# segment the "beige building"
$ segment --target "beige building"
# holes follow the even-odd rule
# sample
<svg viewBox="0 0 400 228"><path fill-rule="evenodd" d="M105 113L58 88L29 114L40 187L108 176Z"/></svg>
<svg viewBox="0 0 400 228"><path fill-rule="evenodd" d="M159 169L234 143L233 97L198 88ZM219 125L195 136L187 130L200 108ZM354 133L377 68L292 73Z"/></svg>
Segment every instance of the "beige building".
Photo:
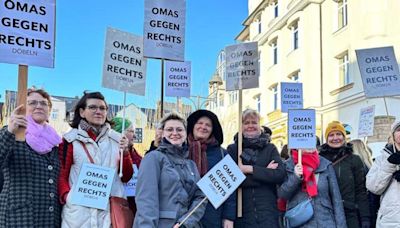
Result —
<svg viewBox="0 0 400 228"><path fill-rule="evenodd" d="M363 87L354 50L375 47L394 46L397 59L400 59L400 46L396 44L400 38L400 24L395 22L400 8L400 0L383 0L378 2L369 0L248 0L249 16L243 21L244 29L237 35L236 40L243 42L258 41L260 60L260 75L259 88L243 90L243 106L259 110L262 117L261 123L270 127L273 131L273 141L278 148L287 142L287 114L280 112L280 82L303 82L304 108L311 108L316 109L317 117L317 135L322 136L323 131L329 122L333 120L339 120L346 124L351 131L349 138L357 138L358 132L358 123L360 109L367 106L375 105L375 116L387 116L384 98L367 99L364 94ZM207 107L216 112L219 116L224 128L225 138L225 143L231 142L232 136L237 130L237 92L224 92L225 78L223 84L218 92L218 101ZM386 97L389 114L400 120L400 97ZM218 57L217 64L217 71L222 77L224 74L224 55L223 50ZM380 141L382 137L375 134L384 134L390 124L395 118L391 118L385 127L385 132L378 128L369 141ZM214 90L210 87L210 94Z"/></svg>

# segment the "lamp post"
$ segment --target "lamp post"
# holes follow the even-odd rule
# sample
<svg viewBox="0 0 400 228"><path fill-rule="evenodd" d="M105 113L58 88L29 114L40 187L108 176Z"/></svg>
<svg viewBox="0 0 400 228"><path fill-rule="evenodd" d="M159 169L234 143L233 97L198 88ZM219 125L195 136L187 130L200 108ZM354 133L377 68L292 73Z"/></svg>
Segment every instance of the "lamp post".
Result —
<svg viewBox="0 0 400 228"><path fill-rule="evenodd" d="M194 107L195 105L196 110L201 109L201 108L205 103L209 101L215 101L213 102L217 103L217 95L219 88L219 86L223 84L223 82L221 78L217 72L215 72L213 76L210 80L209 82L209 86L210 86L213 88L211 93L206 97L198 96L200 95L194 96L190 96L190 98L186 97L193 103ZM191 98L196 98L196 102L192 99ZM204 99L203 103L202 101L201 103L200 99ZM215 96L212 98L210 97Z"/></svg>

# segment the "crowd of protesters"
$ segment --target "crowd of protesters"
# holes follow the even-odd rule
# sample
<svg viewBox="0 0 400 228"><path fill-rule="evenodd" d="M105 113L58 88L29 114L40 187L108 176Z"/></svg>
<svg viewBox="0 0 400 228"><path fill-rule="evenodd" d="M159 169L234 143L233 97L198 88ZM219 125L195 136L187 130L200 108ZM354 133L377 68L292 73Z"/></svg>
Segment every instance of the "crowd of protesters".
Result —
<svg viewBox="0 0 400 228"><path fill-rule="evenodd" d="M234 142L225 149L221 146L224 140L223 131L217 115L207 110L197 110L186 119L175 113L165 116L158 125L155 137L143 159L134 148L135 128L133 123L118 117L111 120L107 119L108 104L100 92L85 93L76 105L70 131L61 136L47 123L52 105L50 95L44 89L29 89L27 96L27 104L18 106L12 113L7 124L0 131L0 163L3 181L0 196L0 227L63 227L68 228L81 227L85 228L96 227L133 227L190 227L219 228L248 227L252 228L271 227L295 227L291 224L295 219L296 227L336 227L341 228L400 227L400 122L394 123L390 135L392 141L383 148L381 154L373 161L371 157L371 151L362 140L347 141L345 127L338 121L330 122L324 132L324 144L320 145L319 141L314 149L288 148L286 144L280 153L271 141L272 130L260 124L260 113L250 109L244 110L242 118L243 132L228 140ZM241 198L235 192L218 208L214 208L196 184L203 176L225 156L231 156L246 177L241 186ZM110 193L110 204L104 209L100 209L79 205L71 199L73 190L77 185L82 167L86 162L115 170ZM116 219L112 203L115 197L128 204L129 215L124 226L120 225L124 217ZM137 177L135 196L126 196L125 184ZM238 203L242 204L242 216L237 216ZM290 217L294 211L301 212L298 216ZM239 141L243 151L238 155ZM298 210L303 206L312 210Z"/></svg>

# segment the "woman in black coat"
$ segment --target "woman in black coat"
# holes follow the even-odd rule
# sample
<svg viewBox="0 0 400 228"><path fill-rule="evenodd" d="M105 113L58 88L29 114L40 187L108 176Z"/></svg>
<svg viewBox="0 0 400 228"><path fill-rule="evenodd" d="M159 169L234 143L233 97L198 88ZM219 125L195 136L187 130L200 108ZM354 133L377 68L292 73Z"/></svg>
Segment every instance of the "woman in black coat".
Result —
<svg viewBox="0 0 400 228"><path fill-rule="evenodd" d="M207 110L197 110L189 116L187 120L188 126L188 137L190 157L196 164L200 174L202 176L207 172L221 160L222 160L227 153L221 146L223 142L223 132L217 116L213 113ZM235 220L236 200L236 196L234 192L218 209L214 208L211 203L207 203L206 211L201 221L203 228L212 228L216 227L233 228L233 221Z"/></svg>
<svg viewBox="0 0 400 228"><path fill-rule="evenodd" d="M243 151L241 157L243 165L238 165L246 177L245 181L241 185L243 197L243 216L240 218L236 218L235 225L236 228L244 227L259 228L267 227L272 228L279 227L278 222L279 213L277 207L277 185L282 183L285 179L286 173L283 163L275 146L269 142L269 137L261 131L259 114L254 110L247 109L243 113L242 121L243 125ZM228 146L228 153L237 161L238 142L237 137L235 137L235 143Z"/></svg>
<svg viewBox="0 0 400 228"><path fill-rule="evenodd" d="M28 90L26 109L26 116L20 113L22 105L16 108L11 115L8 125L0 130L0 164L4 178L3 188L0 194L0 227L60 227L60 206L58 200L57 181L59 173L60 165L58 157L58 144L62 141L53 128L49 126L47 122L51 108L51 100L49 95L43 90ZM25 135L25 141L16 140L16 133L26 128Z"/></svg>

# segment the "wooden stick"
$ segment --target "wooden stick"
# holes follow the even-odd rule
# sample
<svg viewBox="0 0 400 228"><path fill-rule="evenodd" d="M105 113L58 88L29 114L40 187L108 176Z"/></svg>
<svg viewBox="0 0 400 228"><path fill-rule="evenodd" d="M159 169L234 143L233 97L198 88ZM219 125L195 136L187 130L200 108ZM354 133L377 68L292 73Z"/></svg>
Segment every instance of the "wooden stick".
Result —
<svg viewBox="0 0 400 228"><path fill-rule="evenodd" d="M121 132L123 136L124 135L125 125L125 121L126 115L125 117L126 101L126 91L124 91L124 100L123 113L123 117L122 128ZM123 170L123 154L124 150L122 149L120 149L120 162L119 166L120 164L119 173L119 177L122 177L123 175L122 168Z"/></svg>
<svg viewBox="0 0 400 228"><path fill-rule="evenodd" d="M178 227L181 227L194 212L207 200L207 197L206 197L201 201L200 202L186 217L182 220L183 221L179 223Z"/></svg>
<svg viewBox="0 0 400 228"><path fill-rule="evenodd" d="M298 151L298 164L302 164L302 151L300 148Z"/></svg>
<svg viewBox="0 0 400 228"><path fill-rule="evenodd" d="M27 91L28 71L28 66L26 65L19 65L18 68L18 85L17 102L17 106L23 104L24 106L21 110L19 114L24 115L26 114ZM19 141L25 141L25 130L27 129L19 127L16 132L16 140Z"/></svg>
<svg viewBox="0 0 400 228"><path fill-rule="evenodd" d="M238 121L239 121L238 141L238 164L241 165L242 165L242 161L240 155L241 157L242 151L242 131L243 133L242 124L242 89L239 89L239 97L238 95L239 101L239 117ZM237 217L241 218L242 216L243 207L242 198L242 188L238 188L237 197Z"/></svg>
<svg viewBox="0 0 400 228"><path fill-rule="evenodd" d="M388 109L386 101L386 97L383 97L384 102L385 106L386 114L388 117L389 115Z"/></svg>
<svg viewBox="0 0 400 228"><path fill-rule="evenodd" d="M161 92L160 109L160 115L161 119L163 118L164 114L164 59L161 59Z"/></svg>

